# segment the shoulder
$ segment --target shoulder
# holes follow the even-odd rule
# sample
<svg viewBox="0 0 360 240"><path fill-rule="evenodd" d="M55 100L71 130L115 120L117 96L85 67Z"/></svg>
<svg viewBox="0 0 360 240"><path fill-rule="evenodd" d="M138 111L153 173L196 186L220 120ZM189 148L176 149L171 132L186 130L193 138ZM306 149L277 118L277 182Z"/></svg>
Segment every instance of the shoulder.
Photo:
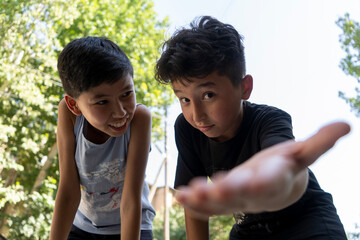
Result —
<svg viewBox="0 0 360 240"><path fill-rule="evenodd" d="M65 109L66 108L67 108L66 102L64 98L59 102L58 107L59 111L64 111Z"/></svg>
<svg viewBox="0 0 360 240"><path fill-rule="evenodd" d="M131 121L131 132L129 129L130 137L128 140L130 141L129 149L134 149L136 149L135 154L137 154L141 153L140 149L146 149L147 154L150 148L151 130L151 113L149 109L144 105L138 104L136 107L133 118ZM130 151L128 157L130 156L134 156L134 152L133 150L132 150L130 154Z"/></svg>
<svg viewBox="0 0 360 240"><path fill-rule="evenodd" d="M285 111L279 108L272 106L264 104L257 104L246 101L245 102L245 108L248 114L249 113L250 113L261 116L273 116L271 115L277 116L275 115L283 116L287 118L291 119L291 116Z"/></svg>
<svg viewBox="0 0 360 240"><path fill-rule="evenodd" d="M256 104L248 102L246 102L245 105L245 110L244 117L248 123L252 125L253 126L265 127L266 126L272 127L274 123L276 125L282 124L280 125L285 125L291 128L292 128L292 119L290 115L285 111L276 107L263 104Z"/></svg>
<svg viewBox="0 0 360 240"><path fill-rule="evenodd" d="M290 115L286 112L278 108L271 106L262 104L262 105L247 102L246 109L246 113L244 117L245 121L246 128L253 137L257 139L262 149L273 145L290 139L294 139L293 133L292 120Z"/></svg>
<svg viewBox="0 0 360 240"><path fill-rule="evenodd" d="M76 119L76 115L74 115L68 108L65 99L62 99L59 104L58 107L58 121L61 122L65 121L66 122L71 122L74 127Z"/></svg>
<svg viewBox="0 0 360 240"><path fill-rule="evenodd" d="M133 121L140 122L146 120L151 120L151 113L149 109L144 105L142 104L138 104L136 107L134 115Z"/></svg>
<svg viewBox="0 0 360 240"><path fill-rule="evenodd" d="M135 128L136 129L140 131L144 131L149 128L151 128L151 113L149 109L144 105L140 104L139 103L136 107L133 118L131 121L131 126L132 132Z"/></svg>
<svg viewBox="0 0 360 240"><path fill-rule="evenodd" d="M197 129L193 128L187 121L182 113L180 114L179 114L176 120L174 125L175 133L176 136L187 134L192 134L190 135L196 134Z"/></svg>
<svg viewBox="0 0 360 240"><path fill-rule="evenodd" d="M175 129L179 129L179 128L183 129L187 128L185 129L194 129L195 131L195 128L194 128L188 123L183 114L184 113L180 113L177 118L175 122Z"/></svg>
<svg viewBox="0 0 360 240"><path fill-rule="evenodd" d="M182 113L180 113L176 119L175 124L175 126L180 125L182 125L184 121L186 121Z"/></svg>
<svg viewBox="0 0 360 240"><path fill-rule="evenodd" d="M180 113L175 122L174 128L175 132L175 140L181 148L184 145L188 144L194 146L198 146L202 143L208 139L204 134L195 128L189 123L187 121L182 113Z"/></svg>

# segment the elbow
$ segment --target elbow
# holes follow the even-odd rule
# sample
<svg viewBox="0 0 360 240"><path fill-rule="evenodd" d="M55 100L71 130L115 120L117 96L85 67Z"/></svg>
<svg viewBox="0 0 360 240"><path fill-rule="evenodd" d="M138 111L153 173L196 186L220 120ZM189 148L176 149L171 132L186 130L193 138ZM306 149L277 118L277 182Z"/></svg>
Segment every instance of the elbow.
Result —
<svg viewBox="0 0 360 240"><path fill-rule="evenodd" d="M56 197L56 203L67 205L69 209L77 209L80 203L81 197L81 193L80 188L77 190L68 191L70 190L68 189L59 187Z"/></svg>
<svg viewBox="0 0 360 240"><path fill-rule="evenodd" d="M141 212L141 196L140 198L134 199L133 200L127 199L125 198L121 200L120 208L120 212L123 217L123 215L132 214L140 214Z"/></svg>

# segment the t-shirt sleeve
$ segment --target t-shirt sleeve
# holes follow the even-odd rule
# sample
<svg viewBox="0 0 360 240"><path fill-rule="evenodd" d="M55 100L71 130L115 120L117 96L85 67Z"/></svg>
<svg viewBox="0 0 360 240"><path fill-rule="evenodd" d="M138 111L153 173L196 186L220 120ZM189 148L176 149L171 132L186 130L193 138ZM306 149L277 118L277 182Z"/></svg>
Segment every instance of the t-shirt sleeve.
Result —
<svg viewBox="0 0 360 240"><path fill-rule="evenodd" d="M194 128L187 122L182 114L180 114L177 119L175 123L175 140L178 151L178 156L174 187L176 188L182 185L187 185L193 177L202 176L206 176L206 173L202 164L199 157L199 152L200 150L197 146L196 140L194 134Z"/></svg>
<svg viewBox="0 0 360 240"><path fill-rule="evenodd" d="M287 112L275 108L265 114L263 123L261 127L259 140L261 139L260 145L261 149L263 149L271 146L294 138L292 128L292 122L291 117Z"/></svg>

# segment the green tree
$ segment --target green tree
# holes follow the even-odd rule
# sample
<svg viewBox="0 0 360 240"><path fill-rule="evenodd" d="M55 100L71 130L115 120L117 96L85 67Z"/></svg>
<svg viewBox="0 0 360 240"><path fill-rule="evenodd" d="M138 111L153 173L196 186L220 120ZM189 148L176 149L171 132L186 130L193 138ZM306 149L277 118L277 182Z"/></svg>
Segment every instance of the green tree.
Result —
<svg viewBox="0 0 360 240"><path fill-rule="evenodd" d="M169 210L169 221L170 221L169 225L170 239L173 240L186 240L186 236L185 223L183 209L180 205L173 205ZM164 212L162 209L161 211L157 211L157 214L154 220L153 226L153 230L154 240L163 240L164 238L164 231L163 226L164 228Z"/></svg>
<svg viewBox="0 0 360 240"><path fill-rule="evenodd" d="M342 48L345 52L345 56L340 62L340 67L344 72L346 74L353 77L360 83L360 23L350 18L350 16L347 12L344 17L340 17L336 22L337 26L342 29L342 35L341 33L339 39ZM352 111L354 111L356 116L360 117L360 89L355 87L356 95L357 96L351 97L346 96L344 92L339 91L339 97L345 100L349 104ZM352 233L348 233L348 238L353 240L360 239L359 227L358 224L355 224L356 232Z"/></svg>
<svg viewBox="0 0 360 240"><path fill-rule="evenodd" d="M46 160L55 142L56 116L56 106L60 99L61 93L60 83L56 74L56 61L57 53L53 50L62 47L56 39L56 31L54 27L60 20L69 25L72 21L71 16L58 13L71 11L76 12L72 5L65 0L49 1L21 0L17 1L5 0L0 2L0 30L1 34L0 45L0 159L0 232L12 239L25 239L31 236L38 239L48 231L50 224L54 190L56 182L52 173L39 188L34 191L35 180L43 164Z"/></svg>
<svg viewBox="0 0 360 240"><path fill-rule="evenodd" d="M211 240L228 240L230 231L232 227L235 222L232 215L225 215L221 216L214 216L209 219L209 232ZM186 240L186 235L184 214L183 207L179 205L175 205L170 208L170 240ZM163 225L164 227L163 218L163 211L159 211L155 217L153 231L154 236L154 240L163 240Z"/></svg>
<svg viewBox="0 0 360 240"><path fill-rule="evenodd" d="M48 239L51 217L58 178L58 169L56 149L56 135L57 105L63 96L63 92L56 68L57 56L64 46L71 40L88 35L99 36L106 36L121 46L128 55L134 66L135 75L134 79L138 102L144 103L152 109L155 117L153 119L154 139L159 139L162 135L160 124L163 106L169 105L173 98L169 86L160 86L153 79L154 64L159 54L160 45L165 37L164 33L167 26L167 20L157 20L151 0L76 0L72 1L62 0L1 0L0 5L0 165L0 232L10 239Z"/></svg>
<svg viewBox="0 0 360 240"><path fill-rule="evenodd" d="M360 233L347 233L348 240L359 240L360 238Z"/></svg>
<svg viewBox="0 0 360 240"><path fill-rule="evenodd" d="M347 233L347 236L349 240L359 240L360 238L360 226L357 224L355 224L355 232Z"/></svg>
<svg viewBox="0 0 360 240"><path fill-rule="evenodd" d="M354 77L360 84L360 23L350 18L350 16L347 12L344 17L339 18L336 23L343 31L339 39L342 49L345 51L346 55L340 62L340 68L348 75ZM360 116L360 89L355 87L356 95L357 96L351 97L346 96L343 92L339 91L339 96L347 102L350 106L357 116Z"/></svg>
<svg viewBox="0 0 360 240"><path fill-rule="evenodd" d="M229 239L229 235L232 228L232 227L235 223L234 219L232 215L220 215L222 216L217 216L211 217L209 221L210 235L210 239L213 240L227 240Z"/></svg>

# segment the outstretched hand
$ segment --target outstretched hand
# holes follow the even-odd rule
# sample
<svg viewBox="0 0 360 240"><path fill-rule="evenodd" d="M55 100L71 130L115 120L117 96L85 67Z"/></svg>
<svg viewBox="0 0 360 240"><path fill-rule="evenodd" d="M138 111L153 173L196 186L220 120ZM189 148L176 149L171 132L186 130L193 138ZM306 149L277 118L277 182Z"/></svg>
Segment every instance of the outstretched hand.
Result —
<svg viewBox="0 0 360 240"><path fill-rule="evenodd" d="M218 215L231 213L239 211L250 213L279 210L297 201L305 191L307 183L308 177L307 167L313 163L323 154L333 147L337 140L350 132L350 127L347 123L341 122L336 122L323 127L315 134L304 141L296 142L292 140L272 146L258 153L244 163L225 173L220 173L212 178L212 184L208 183L206 178L197 178L191 181L188 186L179 188L177 199L193 216L201 218L206 218L212 215Z"/></svg>

